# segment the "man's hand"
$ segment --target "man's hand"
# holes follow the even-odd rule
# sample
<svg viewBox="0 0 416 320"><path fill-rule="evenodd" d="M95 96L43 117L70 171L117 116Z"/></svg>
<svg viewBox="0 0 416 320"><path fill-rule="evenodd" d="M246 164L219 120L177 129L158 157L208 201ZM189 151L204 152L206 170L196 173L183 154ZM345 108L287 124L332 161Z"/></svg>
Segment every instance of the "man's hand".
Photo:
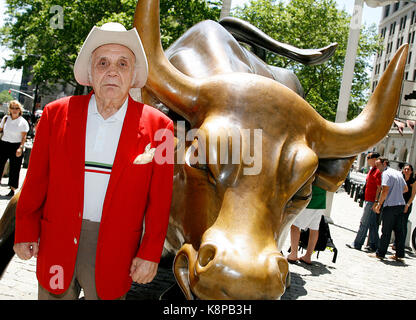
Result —
<svg viewBox="0 0 416 320"><path fill-rule="evenodd" d="M377 204L374 209L373 211L377 213L375 214L379 214L380 212L381 207L380 203L377 203Z"/></svg>
<svg viewBox="0 0 416 320"><path fill-rule="evenodd" d="M39 246L37 242L25 242L23 243L18 243L13 246L13 248L18 257L23 260L27 260L33 257L37 258L38 253L39 249Z"/></svg>
<svg viewBox="0 0 416 320"><path fill-rule="evenodd" d="M21 157L23 153L23 150L20 146L16 151L16 157Z"/></svg>
<svg viewBox="0 0 416 320"><path fill-rule="evenodd" d="M133 259L132 264L130 270L130 277L131 275L133 281L141 284L145 284L151 282L154 278L157 272L158 267L157 263L141 259L137 257Z"/></svg>

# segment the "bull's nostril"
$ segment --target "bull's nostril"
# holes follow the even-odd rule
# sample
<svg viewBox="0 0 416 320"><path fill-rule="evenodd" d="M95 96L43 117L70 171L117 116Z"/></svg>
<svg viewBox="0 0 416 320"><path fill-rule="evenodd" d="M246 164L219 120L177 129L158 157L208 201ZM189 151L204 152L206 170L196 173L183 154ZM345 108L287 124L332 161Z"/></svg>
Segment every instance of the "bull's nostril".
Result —
<svg viewBox="0 0 416 320"><path fill-rule="evenodd" d="M198 255L198 262L199 266L203 268L207 266L215 257L216 253L216 248L214 245L206 244L200 248Z"/></svg>

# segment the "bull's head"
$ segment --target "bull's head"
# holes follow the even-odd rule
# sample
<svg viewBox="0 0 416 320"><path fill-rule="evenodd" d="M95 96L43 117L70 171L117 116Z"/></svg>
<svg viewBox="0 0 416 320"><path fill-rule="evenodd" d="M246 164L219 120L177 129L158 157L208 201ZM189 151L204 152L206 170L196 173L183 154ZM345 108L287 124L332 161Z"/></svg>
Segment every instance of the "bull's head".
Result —
<svg viewBox="0 0 416 320"><path fill-rule="evenodd" d="M168 242L175 249L179 249L174 264L175 275L188 299L194 294L200 298L215 299L277 299L284 293L288 271L287 260L280 254L282 242L293 219L309 203L312 182L330 191L335 191L343 181L355 156L366 150L384 137L390 128L396 111L407 53L407 45L401 47L395 55L363 112L353 121L337 124L325 120L303 99L291 90L273 80L252 74L232 73L196 79L186 76L171 65L164 55L160 42L159 19L159 1L140 0L136 8L135 25L142 39L149 62L149 76L144 97L148 97L149 93L189 121L191 128L198 128L201 137L188 144L183 164L176 167L174 191ZM240 162L221 162L219 142L208 137L214 132L220 136L228 136L230 132L240 132L239 149L241 155ZM252 169L256 164L243 161L244 155L261 150L261 172L247 175L245 169ZM196 153L205 155L206 161L189 161L189 157ZM257 128L262 130L260 145L256 144L254 133ZM229 150L234 148L236 141L227 139Z"/></svg>

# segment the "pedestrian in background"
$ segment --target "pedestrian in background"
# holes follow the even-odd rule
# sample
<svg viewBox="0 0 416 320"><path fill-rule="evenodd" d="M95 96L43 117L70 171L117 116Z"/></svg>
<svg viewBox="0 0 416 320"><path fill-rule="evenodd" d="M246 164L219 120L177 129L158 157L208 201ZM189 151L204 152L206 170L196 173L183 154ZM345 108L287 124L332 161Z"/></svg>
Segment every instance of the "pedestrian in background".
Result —
<svg viewBox="0 0 416 320"><path fill-rule="evenodd" d="M0 177L2 176L6 162L9 160L9 180L8 184L11 190L6 196L10 197L14 195L16 190L19 186L19 179L21 167L23 159L24 144L26 140L27 133L29 130L29 124L23 117L23 106L16 100L14 100L9 103L8 111L8 115L4 116L0 123L0 131L2 134L0 141Z"/></svg>
<svg viewBox="0 0 416 320"><path fill-rule="evenodd" d="M306 208L298 214L291 227L291 252L287 257L288 263L294 263L298 260L308 265L311 265L311 257L313 253L319 237L319 225L326 208L326 191L316 186L312 185L312 197L310 202ZM305 255L299 258L297 256L301 230L305 230L310 229L307 248Z"/></svg>
<svg viewBox="0 0 416 320"><path fill-rule="evenodd" d="M367 162L371 167L371 168L367 175L365 185L364 196L365 204L362 217L360 221L360 226L354 241L352 244L346 244L347 247L360 250L366 238L368 231L369 235L369 238L367 250L374 252L377 250L379 240L378 227L379 229L377 213L374 211L381 188L381 173L375 165L376 161L380 156L378 152L372 152L367 155Z"/></svg>
<svg viewBox="0 0 416 320"><path fill-rule="evenodd" d="M403 237L406 242L407 232L407 225L409 217L412 210L412 204L416 194L416 180L414 176L413 166L407 162L403 167L402 172L404 178L408 187L408 191L403 194L404 199L406 204L405 205L404 212L403 227L404 233ZM396 250L396 236L395 238L393 250Z"/></svg>
<svg viewBox="0 0 416 320"><path fill-rule="evenodd" d="M404 233L403 226L405 203L403 194L409 190L401 172L390 168L388 159L384 158L379 158L376 162L376 166L382 173L381 193L380 194L379 201L375 208L375 212L380 214L382 208L382 234L380 239L379 246L375 254L369 255L380 259L384 259L391 237L392 231L395 232L397 246L396 247L396 254L390 257L392 260L401 261L404 256L404 245L405 241L403 237Z"/></svg>

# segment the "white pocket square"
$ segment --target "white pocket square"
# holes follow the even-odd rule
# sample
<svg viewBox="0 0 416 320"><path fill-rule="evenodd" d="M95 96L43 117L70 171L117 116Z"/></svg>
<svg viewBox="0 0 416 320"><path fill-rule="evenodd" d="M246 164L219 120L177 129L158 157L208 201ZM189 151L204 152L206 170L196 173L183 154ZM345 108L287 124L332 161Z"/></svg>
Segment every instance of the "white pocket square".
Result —
<svg viewBox="0 0 416 320"><path fill-rule="evenodd" d="M150 163L153 159L155 152L155 148L150 148L151 146L150 142L145 148L145 151L141 154L137 156L133 162L135 164L145 164Z"/></svg>

